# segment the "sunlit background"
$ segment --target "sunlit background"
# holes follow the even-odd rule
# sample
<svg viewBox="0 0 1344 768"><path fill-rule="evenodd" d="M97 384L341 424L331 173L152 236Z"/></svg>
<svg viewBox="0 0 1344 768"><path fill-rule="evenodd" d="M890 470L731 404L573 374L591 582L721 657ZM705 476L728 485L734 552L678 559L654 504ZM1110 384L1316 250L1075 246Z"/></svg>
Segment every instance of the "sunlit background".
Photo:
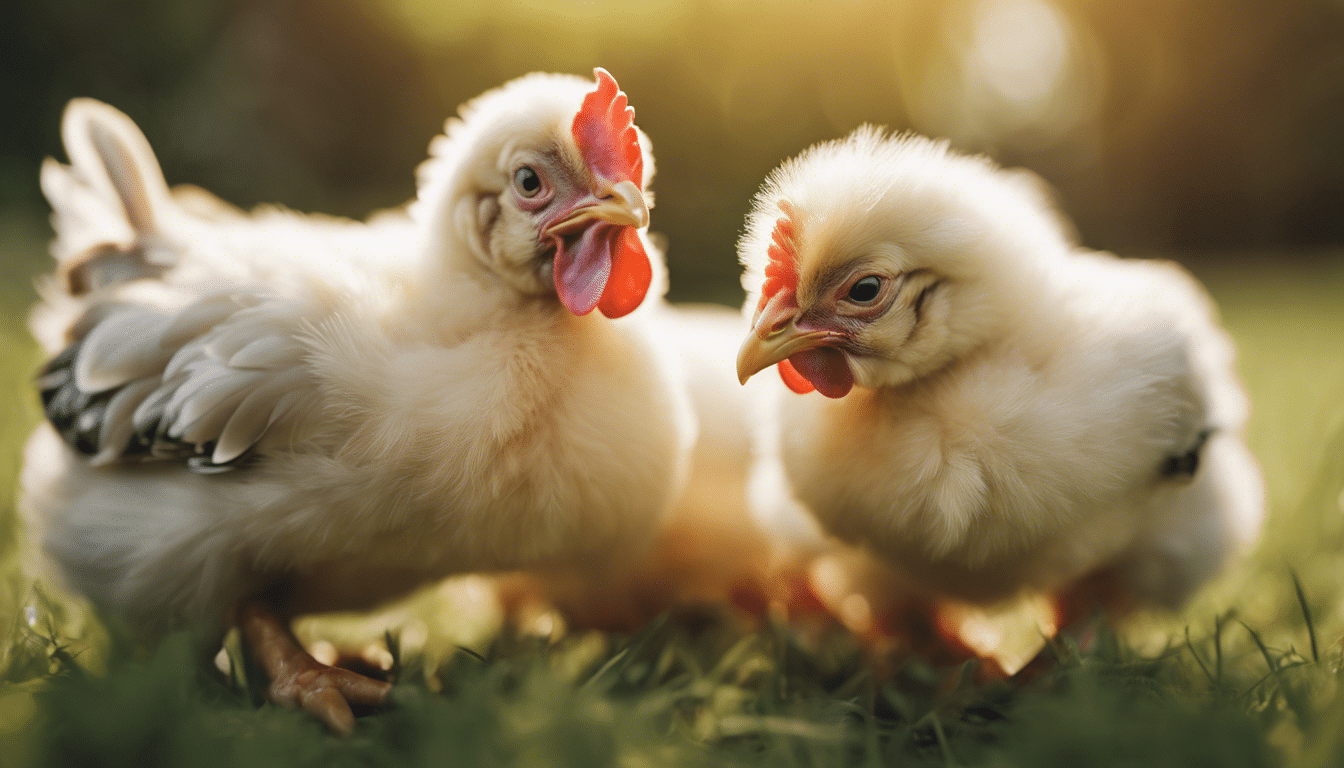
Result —
<svg viewBox="0 0 1344 768"><path fill-rule="evenodd" d="M1280 611L1287 563L1295 564L1321 602L1338 598L1344 555L1344 196L1344 0L1124 0L840 0L579 2L575 0L123 0L20 0L7 6L0 36L0 341L6 402L0 485L9 501L18 445L37 417L27 380L37 360L23 326L33 275L48 269L46 208L36 184L42 156L60 156L60 111L71 96L95 96L127 112L145 131L172 183L196 183L241 206L278 201L297 209L357 216L407 201L427 144L460 102L534 69L587 74L599 64L615 74L654 145L658 171L653 228L668 236L673 299L741 302L734 248L752 194L770 169L815 141L838 137L866 122L935 135L1044 176L1090 247L1182 260L1210 285L1243 352L1242 371L1256 404L1250 439L1267 472L1273 518L1254 578L1276 585L1237 594L1249 615ZM1338 630L1344 610L1330 606Z"/></svg>
<svg viewBox="0 0 1344 768"><path fill-rule="evenodd" d="M951 138L955 145L1036 170L1055 186L1088 245L1131 252L1306 248L1344 241L1344 3L1335 0L1126 0L936 0L744 3L725 0L612 2L468 0L214 0L210 2L25 0L9 10L0 35L0 186L7 205L39 205L35 166L44 154L59 154L57 123L63 103L77 94L104 99L132 115L160 153L170 182L196 182L239 204L279 201L298 208L356 215L400 203L413 193L411 172L432 136L462 100L533 69L585 73L602 64L616 75L653 140L660 170L655 228L670 236L675 297L709 296L735 300L734 241L751 194L770 167L814 141L840 136L866 121Z"/></svg>

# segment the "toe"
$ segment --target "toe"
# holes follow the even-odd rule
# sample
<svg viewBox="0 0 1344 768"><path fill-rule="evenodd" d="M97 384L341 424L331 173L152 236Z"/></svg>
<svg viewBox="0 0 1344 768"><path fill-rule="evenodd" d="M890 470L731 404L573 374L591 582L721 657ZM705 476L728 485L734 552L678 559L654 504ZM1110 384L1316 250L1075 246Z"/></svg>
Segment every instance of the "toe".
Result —
<svg viewBox="0 0 1344 768"><path fill-rule="evenodd" d="M270 701L290 709L301 709L319 718L335 734L345 736L353 732L355 721L350 704L374 706L384 703L391 688L390 684L372 679L344 669L329 667L313 661L301 670L273 681L268 692Z"/></svg>
<svg viewBox="0 0 1344 768"><path fill-rule="evenodd" d="M385 703L392 687L389 683L373 679L348 670L337 668L331 668L332 681L343 695L346 701L355 704L370 706L377 706Z"/></svg>
<svg viewBox="0 0 1344 768"><path fill-rule="evenodd" d="M338 688L324 683L320 683L312 687L305 688L298 696L298 702L302 709L317 717L335 734L342 737L350 735L354 731L355 719L349 704Z"/></svg>

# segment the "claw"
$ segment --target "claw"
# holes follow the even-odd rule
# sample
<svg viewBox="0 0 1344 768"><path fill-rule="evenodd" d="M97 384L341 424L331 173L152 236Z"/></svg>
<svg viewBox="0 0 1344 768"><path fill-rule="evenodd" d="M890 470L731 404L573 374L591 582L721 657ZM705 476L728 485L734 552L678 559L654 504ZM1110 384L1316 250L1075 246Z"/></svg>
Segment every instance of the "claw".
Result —
<svg viewBox="0 0 1344 768"><path fill-rule="evenodd" d="M257 604L249 603L240 610L240 625L251 649L261 662L272 681L268 689L268 700L290 709L301 709L318 718L335 734L346 737L353 732L355 720L350 704L374 706L385 703L392 685L347 670L322 664L303 649L286 626L272 614Z"/></svg>

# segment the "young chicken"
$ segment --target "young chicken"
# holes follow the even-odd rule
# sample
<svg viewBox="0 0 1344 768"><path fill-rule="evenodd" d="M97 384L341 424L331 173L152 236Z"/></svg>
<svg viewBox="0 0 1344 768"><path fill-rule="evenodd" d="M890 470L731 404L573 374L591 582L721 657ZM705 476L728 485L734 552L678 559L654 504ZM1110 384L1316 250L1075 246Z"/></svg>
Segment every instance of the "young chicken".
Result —
<svg viewBox="0 0 1344 768"><path fill-rule="evenodd" d="M285 621L298 613L370 607L449 573L594 564L647 545L681 486L692 419L638 308L651 290L663 290L658 255L646 238L653 160L616 81L600 68L593 83L571 76L530 74L469 102L433 144L410 212L363 224L275 211L231 212L199 192L169 192L147 142L126 116L96 101L72 101L62 127L71 166L47 161L41 181L55 210L57 277L45 283L33 330L54 357L38 379L49 421L29 441L22 481L25 516L66 583L150 634L187 622L222 628L235 620L272 677L271 699L310 710L339 733L354 727L349 704L382 702L387 685L318 663L295 643Z"/></svg>
<svg viewBox="0 0 1344 768"><path fill-rule="evenodd" d="M772 173L758 197L740 248L753 326L738 354L741 381L772 365L792 392L766 420L778 431L779 476L828 533L862 549L894 572L901 589L935 600L988 605L1030 593L1051 593L1072 617L1095 607L1100 581L1108 600L1177 606L1257 535L1263 513L1262 479L1241 437L1249 406L1235 373L1233 345L1217 324L1215 308L1197 282L1173 263L1125 260L1077 248L1033 176L999 169L986 159L955 154L943 143L864 128L845 139L814 146Z"/></svg>

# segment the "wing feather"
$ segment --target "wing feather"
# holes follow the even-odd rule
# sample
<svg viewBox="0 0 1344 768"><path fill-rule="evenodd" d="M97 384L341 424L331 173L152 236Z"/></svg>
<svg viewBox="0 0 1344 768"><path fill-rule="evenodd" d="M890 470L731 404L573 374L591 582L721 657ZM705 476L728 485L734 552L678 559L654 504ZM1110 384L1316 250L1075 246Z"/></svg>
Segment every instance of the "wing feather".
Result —
<svg viewBox="0 0 1344 768"><path fill-rule="evenodd" d="M204 364L188 365L181 373L185 376L185 380L174 388L163 409L164 429L168 429L170 425L184 421L184 413L189 404L195 404L196 410L185 419L187 423L199 416L201 406L220 397L230 389L230 370Z"/></svg>
<svg viewBox="0 0 1344 768"><path fill-rule="evenodd" d="M229 358L227 364L231 369L269 369L294 361L297 344L293 340L275 336L268 336L252 340Z"/></svg>
<svg viewBox="0 0 1344 768"><path fill-rule="evenodd" d="M132 418L135 409L158 388L158 378L147 378L132 382L115 393L103 411L103 422L99 445L99 451L91 461L96 467L112 463L125 452L135 434Z"/></svg>
<svg viewBox="0 0 1344 768"><path fill-rule="evenodd" d="M254 306L261 301L259 296L249 293L230 291L207 296L181 310L162 333L161 345L174 349L180 348L190 340L197 338L244 308Z"/></svg>
<svg viewBox="0 0 1344 768"><path fill-rule="evenodd" d="M239 384L221 392L219 397L212 401L197 400L190 404L190 408L184 410L181 420L175 423L168 433L170 437L200 446L215 442L231 417L250 392L250 385L243 385L239 382L231 382Z"/></svg>
<svg viewBox="0 0 1344 768"><path fill-rule="evenodd" d="M125 311L107 318L93 328L84 342L75 369L75 380L81 390L88 393L102 392L160 372L171 355L171 350L164 350L159 343L159 339L170 318L167 314L149 310L138 309Z"/></svg>
<svg viewBox="0 0 1344 768"><path fill-rule="evenodd" d="M164 383L159 385L152 394L142 401L132 414L132 422L135 433L143 436L154 431L162 417L169 401L173 396L177 386L187 379L184 374L178 374Z"/></svg>
<svg viewBox="0 0 1344 768"><path fill-rule="evenodd" d="M175 314L135 305L97 319L85 340L76 342L51 361L39 377L48 416L69 444L92 456L91 462L101 466L125 459L183 459L194 472L212 472L229 469L255 449L293 439L293 430L316 401L316 386L300 336L321 313L303 302L243 291L232 291L203 297Z"/></svg>
<svg viewBox="0 0 1344 768"><path fill-rule="evenodd" d="M227 371L211 379L210 383L185 402L180 412L172 415L165 433L173 439L180 439L189 431L198 436L187 441L196 444L201 444L217 436L227 420L227 414L209 419L216 411L227 408L231 411L245 398L248 392L262 377L256 372L239 372ZM209 425L216 418L218 422L212 429Z"/></svg>
<svg viewBox="0 0 1344 768"><path fill-rule="evenodd" d="M243 401L231 411L228 421L222 429L212 456L212 463L223 464L231 462L258 443L269 427L289 413L292 406L298 403L299 394L292 389L301 383L301 371L290 370L251 390Z"/></svg>

